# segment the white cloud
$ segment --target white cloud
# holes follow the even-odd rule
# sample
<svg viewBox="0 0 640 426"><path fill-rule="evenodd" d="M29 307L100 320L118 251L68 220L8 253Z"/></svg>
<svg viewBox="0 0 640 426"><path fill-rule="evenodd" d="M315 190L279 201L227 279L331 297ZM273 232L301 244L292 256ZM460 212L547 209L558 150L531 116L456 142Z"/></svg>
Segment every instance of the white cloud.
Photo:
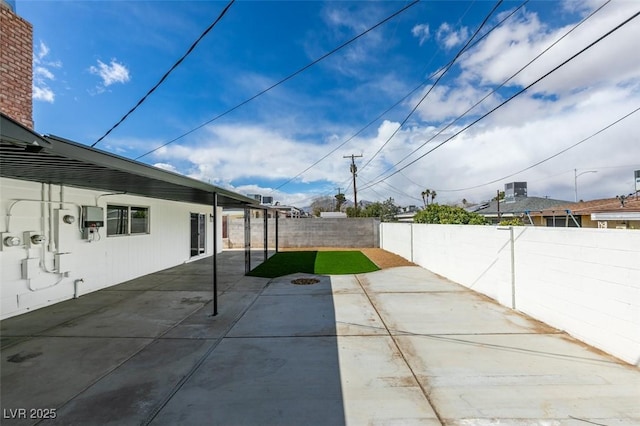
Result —
<svg viewBox="0 0 640 426"><path fill-rule="evenodd" d="M49 47L41 40L35 49L33 56L33 73L32 98L35 100L54 103L55 99L55 93L49 86L50 82L55 80L55 76L51 69L61 68L62 64L58 61L50 61L48 58L50 51Z"/></svg>
<svg viewBox="0 0 640 426"><path fill-rule="evenodd" d="M177 168L173 165L166 163L156 163L152 166L168 171L170 171L176 173L178 172Z"/></svg>
<svg viewBox="0 0 640 426"><path fill-rule="evenodd" d="M573 200L573 169L599 171L581 177L580 198L605 198L630 192L633 187L633 169L640 169L640 146L635 139L640 123L640 112L566 153L525 172L485 185L489 181L517 172L589 136L640 105L640 70L637 66L635 40L640 39L640 26L631 24L562 71L555 73L446 144L386 181L395 188L380 184L367 189L367 184L411 152L417 150L408 160L415 159L461 129L462 124L456 124L426 146L419 148L452 118L458 116L545 48L571 27L553 28L531 12L523 12L504 23L459 61L441 85L437 86L409 122L367 167L363 167L399 125L396 121L386 120L372 133L365 132L289 185L277 190L273 188L311 165L357 130L335 126L335 132L321 140L313 140L305 126L322 127L310 122L304 113L288 112L267 122L263 116L251 121L212 125L182 145L172 144L153 154L158 167L176 171L244 193L271 195L283 203L306 206L315 195L335 194L337 187L350 188L349 161L342 155L363 154L363 159L357 159L359 199L380 200L392 196L400 205L421 204L420 193L426 188L437 189L439 202L480 201L490 198L509 181L527 181L530 195ZM493 94L475 114L485 112L626 18L631 8L628 1L609 5L518 77L499 95ZM439 42L453 47L465 40L469 34L465 28L457 31L446 25L440 27ZM397 74L388 74L388 94L406 93L406 86ZM327 183L315 192L306 192L303 186L318 182ZM332 22L343 25L346 16L334 14ZM293 98L292 91L282 91L277 96ZM414 27L413 36L418 37L424 29ZM357 96L364 86L353 88L352 95ZM423 92L406 104L414 106ZM305 97L303 92L295 97L296 102ZM247 87L256 84L254 80L246 80ZM352 192L347 188L347 198L351 200Z"/></svg>
<svg viewBox="0 0 640 426"><path fill-rule="evenodd" d="M305 48L309 57L315 59L331 50L337 45L341 44L361 33L378 22L389 14L390 9L375 2L359 2L353 3L327 2L322 11L322 18L326 28L309 32L305 41ZM373 68L371 64L377 62L391 46L392 37L388 37L386 26L381 26L370 32L356 42L350 44L323 62L323 66L333 68L337 73L357 78L363 78L363 68L369 74Z"/></svg>
<svg viewBox="0 0 640 426"><path fill-rule="evenodd" d="M236 126L232 125L224 125L210 126L204 136L198 142L192 141L187 146L171 145L158 151L156 158L165 162L186 161L192 165L189 174L193 177L203 180L220 179L230 181L249 176L271 179L281 179L293 176L322 156L326 150L326 146L297 140L274 130L262 126L241 124ZM327 172L331 173L331 168L312 170L301 179L305 181L324 179Z"/></svg>
<svg viewBox="0 0 640 426"><path fill-rule="evenodd" d="M42 41L40 41L38 48L35 54L36 58L40 61L41 61L48 55L50 50L49 49L47 45Z"/></svg>
<svg viewBox="0 0 640 426"><path fill-rule="evenodd" d="M441 202L465 199L479 201L489 199L497 189L503 190L505 183L512 181L528 181L530 196L547 196L571 201L573 197L573 170L598 170L598 176L590 176L581 189L582 198L602 198L627 193L632 189L632 174L634 169L640 168L640 146L635 140L635 131L640 125L640 112L565 153L528 171L479 188L450 193L444 190L470 188L503 177L532 165L582 140L638 107L638 87L630 91L625 88L608 87L593 91L588 95L557 105L533 98L523 98L522 102L512 104L494 119L483 122L444 145L404 171L406 178L399 174L388 180L390 184L413 196L425 188L436 188ZM415 147L405 132L395 145L409 145L404 153ZM387 161L395 163L399 156L392 151L382 154ZM432 142L413 155L411 160L435 147ZM364 181L374 177L377 171L361 175ZM427 140L429 135L424 131L421 140ZM375 190L385 189L384 185L376 185ZM412 133L419 133L420 129L412 129ZM449 133L455 133L459 127Z"/></svg>
<svg viewBox="0 0 640 426"><path fill-rule="evenodd" d="M634 139L635 129L640 128L640 112L568 152L525 172L487 186L455 192L444 190L470 188L521 170L585 138L640 106L640 69L637 65L635 41L640 38L640 26L632 22L624 28L449 142L386 182L414 197L426 188L437 188L441 202L465 199L479 201L490 198L509 181L529 181L529 195L573 200L573 169L598 169L598 175L586 176L580 197L591 198L610 197L633 190L632 172L640 167L640 145ZM435 88L417 112L418 117L441 128L514 73L573 26L551 28L532 12L524 12L497 29L457 63L460 73ZM529 84L627 18L635 11L632 2L612 2L514 79L502 96L494 94L473 114L484 113L520 88ZM390 167L430 138L435 133L418 125L403 129L382 153L373 168L360 173L363 187L383 170L380 166ZM464 39L459 32L454 36L450 25L442 25L435 37L445 45L452 46ZM462 124L458 123L410 157L403 165L434 148L437 143L461 129ZM371 188L401 200L412 200L381 184ZM424 91L406 104L413 107L422 96ZM375 193L363 190L363 196L375 197ZM365 151L365 157L375 148Z"/></svg>
<svg viewBox="0 0 640 426"><path fill-rule="evenodd" d="M456 31L447 22L441 24L436 33L436 40L442 44L445 49L450 49L459 45L463 44L469 37L469 31L467 27L463 27Z"/></svg>
<svg viewBox="0 0 640 426"><path fill-rule="evenodd" d="M427 24L418 24L413 27L411 32L413 36L418 38L419 40L419 45L421 45L431 37L430 32L429 25Z"/></svg>
<svg viewBox="0 0 640 426"><path fill-rule="evenodd" d="M116 59L112 59L108 65L97 59L97 66L91 66L89 69L90 73L97 75L102 79L102 84L97 89L105 88L115 83L127 83L130 79L129 71L126 66L116 61Z"/></svg>
<svg viewBox="0 0 640 426"><path fill-rule="evenodd" d="M46 87L40 87L34 84L32 90L33 90L32 95L32 99L46 102L53 103L55 99L55 94L50 88Z"/></svg>
<svg viewBox="0 0 640 426"><path fill-rule="evenodd" d="M479 101L488 96L484 101L470 112L470 116L476 116L486 111L492 107L498 104L498 97L495 93L490 95L490 89L472 85L462 81L459 85L453 86L449 86L442 84L435 87L418 108L417 112L422 119L428 122L438 122L448 119L455 118L464 113ZM408 104L413 105L417 104L431 86L429 86L411 99Z"/></svg>
<svg viewBox="0 0 640 426"><path fill-rule="evenodd" d="M472 53L461 60L462 69L469 77L473 76L484 84L496 84L501 83L570 30L575 24L553 30L542 24L536 14L526 13L518 19L512 19L489 35L486 40L474 49ZM632 22L564 66L540 83L536 84L532 90L542 93L569 93L599 84L609 84L613 73L617 82L640 78L640 69L637 65L637 56L628 53L635 49L635 42L640 36L640 26ZM510 85L526 86L578 52L630 16L635 11L633 2L612 2L552 48L512 80Z"/></svg>

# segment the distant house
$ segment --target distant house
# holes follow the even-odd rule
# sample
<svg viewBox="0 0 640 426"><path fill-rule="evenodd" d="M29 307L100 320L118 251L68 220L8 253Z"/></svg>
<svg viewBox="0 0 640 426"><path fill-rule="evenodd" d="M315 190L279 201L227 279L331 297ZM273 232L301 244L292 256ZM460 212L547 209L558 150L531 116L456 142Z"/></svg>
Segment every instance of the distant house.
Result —
<svg viewBox="0 0 640 426"><path fill-rule="evenodd" d="M396 216L396 220L399 222L413 222L414 217L420 210L417 206L413 205L409 205L411 206L401 207L399 212Z"/></svg>
<svg viewBox="0 0 640 426"><path fill-rule="evenodd" d="M276 205L271 208L277 212L280 218L300 218L304 216L304 214L302 210L296 207L292 206Z"/></svg>
<svg viewBox="0 0 640 426"><path fill-rule="evenodd" d="M640 229L640 196L636 195L623 199L615 198L601 199L563 205L531 214L536 222L546 226L576 226L576 223L585 228L607 228ZM541 218L539 221L537 217Z"/></svg>
<svg viewBox="0 0 640 426"><path fill-rule="evenodd" d="M540 225L546 225L541 219L535 222L534 213L538 213L563 205L569 205L570 201L553 199L545 197L529 197L527 194L527 186L526 182L514 182L505 184L505 198L499 201L493 200L489 202L475 206L466 210L477 213L483 216L493 224L497 224L502 220L507 219L520 218L525 224Z"/></svg>

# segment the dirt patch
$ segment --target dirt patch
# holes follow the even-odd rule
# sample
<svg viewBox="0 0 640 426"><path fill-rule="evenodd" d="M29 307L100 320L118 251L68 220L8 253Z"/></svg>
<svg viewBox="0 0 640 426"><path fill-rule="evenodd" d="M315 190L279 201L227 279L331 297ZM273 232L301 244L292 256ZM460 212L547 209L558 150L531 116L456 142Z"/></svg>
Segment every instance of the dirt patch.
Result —
<svg viewBox="0 0 640 426"><path fill-rule="evenodd" d="M279 250L284 251L360 251L372 261L377 266L382 269L403 266L416 266L414 263L410 262L402 257L379 248L344 248L322 247L307 247L303 248L284 248Z"/></svg>
<svg viewBox="0 0 640 426"><path fill-rule="evenodd" d="M382 249L378 248L365 248L360 250L364 254L381 269L403 266L418 266L411 262L400 256Z"/></svg>

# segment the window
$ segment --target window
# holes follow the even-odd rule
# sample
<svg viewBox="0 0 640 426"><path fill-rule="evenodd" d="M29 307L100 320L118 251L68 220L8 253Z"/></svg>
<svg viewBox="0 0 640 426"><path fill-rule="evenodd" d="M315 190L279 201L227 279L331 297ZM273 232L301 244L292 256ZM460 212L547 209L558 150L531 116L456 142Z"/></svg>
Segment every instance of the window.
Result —
<svg viewBox="0 0 640 426"><path fill-rule="evenodd" d="M107 236L139 234L145 234L149 233L149 208L145 207L114 205L107 205Z"/></svg>
<svg viewBox="0 0 640 426"><path fill-rule="evenodd" d="M143 207L130 207L131 227L130 234L145 234L149 232L148 211L150 209Z"/></svg>

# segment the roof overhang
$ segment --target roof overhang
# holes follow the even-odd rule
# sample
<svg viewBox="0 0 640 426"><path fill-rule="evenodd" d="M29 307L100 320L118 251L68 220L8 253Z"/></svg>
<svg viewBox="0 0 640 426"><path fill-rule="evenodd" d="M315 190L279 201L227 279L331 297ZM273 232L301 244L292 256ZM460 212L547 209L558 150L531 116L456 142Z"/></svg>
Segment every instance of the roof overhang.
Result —
<svg viewBox="0 0 640 426"><path fill-rule="evenodd" d="M41 136L1 113L0 115L0 176L10 178L110 192L121 192L133 195L190 203L213 205L215 193L218 197L218 205L222 207L249 208L262 208L255 199L175 173L161 169L54 136Z"/></svg>
<svg viewBox="0 0 640 426"><path fill-rule="evenodd" d="M640 220L640 212L626 211L628 212L609 212L591 213L591 220L597 220L601 221L608 220Z"/></svg>

